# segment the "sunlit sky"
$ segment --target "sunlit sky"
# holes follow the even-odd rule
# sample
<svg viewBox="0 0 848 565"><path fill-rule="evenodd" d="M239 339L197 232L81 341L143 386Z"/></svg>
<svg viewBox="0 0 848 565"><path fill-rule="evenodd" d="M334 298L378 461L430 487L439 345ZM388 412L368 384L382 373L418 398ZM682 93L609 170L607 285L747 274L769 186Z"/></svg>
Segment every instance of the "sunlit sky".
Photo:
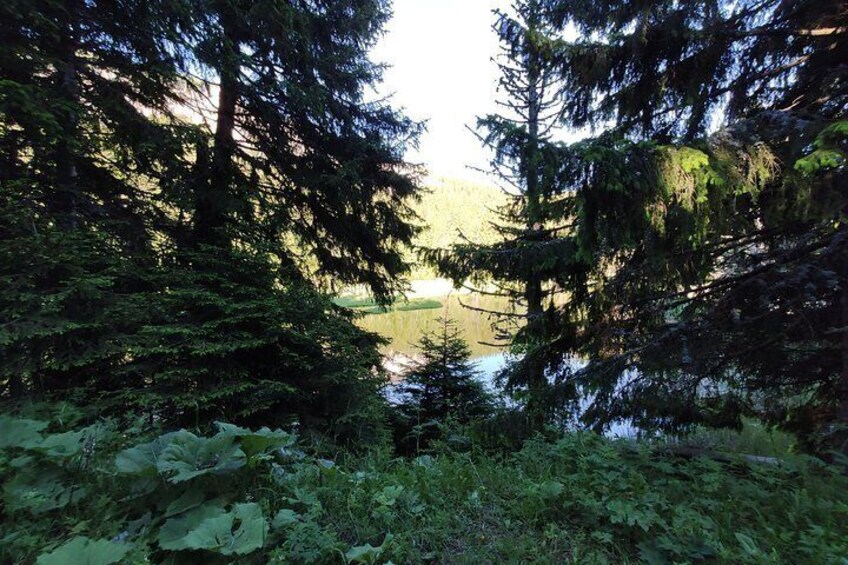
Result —
<svg viewBox="0 0 848 565"><path fill-rule="evenodd" d="M496 107L498 71L491 59L497 52L497 39L491 28L494 19L492 9L508 7L507 0L393 0L394 15L386 27L386 33L372 53L373 59L391 66L385 73L381 94L392 94L393 105L402 107L411 118L427 121L427 129L420 141L420 147L409 151L408 160L424 164L432 175L481 181L482 175L469 170L467 166L486 167L488 155L474 135L465 126L475 126L477 117L495 111Z"/></svg>
<svg viewBox="0 0 848 565"><path fill-rule="evenodd" d="M384 35L372 52L372 60L389 65L378 93L380 97L389 96L392 104L403 109L413 119L426 122L427 131L421 137L419 147L410 149L407 155L409 161L425 165L432 177L445 177L482 182L493 182L491 178L474 169L488 169L490 154L468 127L474 128L478 117L500 111L496 101L502 98L497 89L499 73L493 58L499 54L498 39L492 27L495 20L494 9L510 12L511 0L394 0L392 17L386 26ZM563 129L552 133L555 139L568 142L581 138L586 134ZM575 31L566 31L563 37L576 38Z"/></svg>

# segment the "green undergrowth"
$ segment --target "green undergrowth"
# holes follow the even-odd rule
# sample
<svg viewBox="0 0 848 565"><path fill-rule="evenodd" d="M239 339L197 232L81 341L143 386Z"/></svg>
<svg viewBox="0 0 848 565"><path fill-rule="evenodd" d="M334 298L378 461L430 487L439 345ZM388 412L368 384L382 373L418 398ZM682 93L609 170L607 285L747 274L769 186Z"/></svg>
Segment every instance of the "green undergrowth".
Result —
<svg viewBox="0 0 848 565"><path fill-rule="evenodd" d="M528 441L519 452L494 454L468 447L467 438L455 437L428 454L413 458L395 458L384 448L356 454L312 448L283 430L250 430L222 423L207 435L181 430L149 437L139 429L118 429L111 421L70 430L60 422L0 417L0 469L4 481L0 562L52 564L167 563L719 563L844 563L848 552L848 482L843 469L808 457L783 458L778 466L662 456L645 446L582 433Z"/></svg>
<svg viewBox="0 0 848 565"><path fill-rule="evenodd" d="M672 443L677 443L706 450L718 450L762 456L783 457L797 450L796 439L791 435L778 429L774 429L762 423L752 419L743 419L743 424L740 430L699 428Z"/></svg>

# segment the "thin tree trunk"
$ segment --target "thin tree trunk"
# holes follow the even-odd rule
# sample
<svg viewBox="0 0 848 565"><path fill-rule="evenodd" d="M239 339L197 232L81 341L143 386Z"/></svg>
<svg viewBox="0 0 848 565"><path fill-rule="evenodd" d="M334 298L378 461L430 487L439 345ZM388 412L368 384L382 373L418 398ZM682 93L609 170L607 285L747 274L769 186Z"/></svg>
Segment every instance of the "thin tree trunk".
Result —
<svg viewBox="0 0 848 565"><path fill-rule="evenodd" d="M78 33L76 21L80 7L78 0L67 0L65 4L69 19L60 44L61 60L57 65L56 81L60 97L70 109L62 113L61 134L56 147L57 179L55 201L58 223L63 229L70 230L76 227L79 203L77 151L75 147L79 133L78 126L79 118L75 109L79 102L78 63Z"/></svg>
<svg viewBox="0 0 848 565"><path fill-rule="evenodd" d="M848 427L848 331L845 330L848 328L848 280L843 280L843 286L841 300L842 333L841 342L842 361L841 374L837 390L837 398L838 402L837 413L837 423L844 426Z"/></svg>
<svg viewBox="0 0 848 565"><path fill-rule="evenodd" d="M8 182L18 179L19 143L15 130L11 130L7 132L4 132L6 144L3 148L3 161L0 167L0 182Z"/></svg>
<svg viewBox="0 0 848 565"><path fill-rule="evenodd" d="M527 232L530 239L535 240L538 233L543 229L541 207L540 180L538 176L538 151L539 119L541 103L539 88L540 77L538 55L532 46L528 46L529 53L528 92L528 123L529 145L526 154L525 170L527 194ZM527 302L527 331L533 347L537 339L541 339L541 327L543 310L542 305L543 294L541 277L537 273L530 271L525 287L525 298ZM530 396L528 406L533 423L537 428L545 424L546 416L542 402L545 386L544 366L539 359L532 357L528 365L528 383ZM534 1L530 7L529 28L533 29L538 6Z"/></svg>

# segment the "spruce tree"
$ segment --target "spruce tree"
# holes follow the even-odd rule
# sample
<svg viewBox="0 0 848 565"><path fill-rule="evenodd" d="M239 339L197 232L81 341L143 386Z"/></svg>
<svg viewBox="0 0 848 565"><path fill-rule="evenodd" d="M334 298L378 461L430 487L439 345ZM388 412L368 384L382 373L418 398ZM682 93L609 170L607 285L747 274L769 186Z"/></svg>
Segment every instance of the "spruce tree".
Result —
<svg viewBox="0 0 848 565"><path fill-rule="evenodd" d="M496 228L502 239L494 244L484 244L468 240L447 250L424 250L424 257L458 285L473 283L479 286L496 285L495 294L509 298L512 305L510 312L491 312L502 333L522 356L505 371L508 388L524 399L527 409L536 425L540 425L550 416L545 397L548 391L545 368L536 355L529 354L546 342L549 312L552 306L554 290L551 283L558 269L559 251L556 235L562 228L556 224L558 173L556 146L552 137L562 105L562 84L544 53L547 48L545 44L556 32L543 18L542 3L536 0L520 0L507 12L496 11L494 30L500 39L501 51L498 61L503 113L478 119L478 134L482 143L493 152L490 172L509 198L509 203L498 211L500 222Z"/></svg>
<svg viewBox="0 0 848 565"><path fill-rule="evenodd" d="M470 360L470 350L454 320L440 317L436 321L439 329L431 332L424 332L417 345L421 357L404 376L398 391L405 396L401 412L419 442L427 442L438 436L438 425L451 420L464 424L486 415L491 411L491 400Z"/></svg>
<svg viewBox="0 0 848 565"><path fill-rule="evenodd" d="M367 103L364 92L381 74L366 55L388 14L386 2L171 1L103 4L87 2L10 3L3 6L2 99L3 259L3 335L3 396L9 398L78 394L81 400L119 414L140 409L154 417L203 425L216 417L244 421L272 418L346 426L343 416L372 409L377 399L377 337L356 328L351 314L333 305L311 282L318 275L332 276L344 283L367 283L382 302L391 299L407 266L399 253L415 232L406 202L416 194L415 171L403 162L403 149L419 128L383 102Z"/></svg>
<svg viewBox="0 0 848 565"><path fill-rule="evenodd" d="M381 302L391 298L398 289L398 276L408 271L399 251L415 234L409 200L416 195L415 170L403 160L404 151L420 127L382 102L366 102L366 91L380 79L381 67L369 60L368 53L390 11L383 0L345 0L338 2L299 2L239 0L217 0L208 6L200 1L196 7L195 36L188 36L186 47L205 73L207 89L218 88L211 146L198 148L198 172L194 193L193 240L222 246L239 239L247 242L289 237L297 244L299 253L287 252L290 262L301 255L313 258L321 275L333 275L340 283L367 283Z"/></svg>
<svg viewBox="0 0 848 565"><path fill-rule="evenodd" d="M399 249L415 234L407 201L418 190L402 157L406 141L414 137L418 127L383 103L365 103L364 90L378 79L380 70L366 55L387 15L385 3L371 0L330 3L222 0L193 3L192 28L179 45L188 60L201 69L199 91L216 92L213 124L196 148L196 172L188 184L190 194L181 211L187 219L162 281L171 290L144 335L160 346L129 369L156 375L153 396L166 401L165 409L188 418L254 420L275 416L331 422L375 400L378 381L370 369L379 365L375 347L377 338L358 329L348 315L315 290L308 267L317 265L320 274L344 283L367 283L381 303L391 299L406 268Z"/></svg>
<svg viewBox="0 0 848 565"><path fill-rule="evenodd" d="M0 199L0 273L2 324L0 328L0 397L22 399L41 394L78 394L87 399L98 396L98 388L115 387L113 369L126 360L126 338L138 324L129 298L148 288L144 273L154 261L154 240L150 225L162 212L149 190L157 181L185 174L180 141L185 132L167 121L151 119L151 114L168 115L176 76L176 60L158 38L169 36L174 15L166 2L111 2L103 5L71 0L63 2L7 2L0 9L0 181L3 190Z"/></svg>
<svg viewBox="0 0 848 565"><path fill-rule="evenodd" d="M838 1L650 2L549 0L544 7L545 19L553 28L578 30L578 40L546 42L546 56L567 87L563 117L567 126L596 126L604 132L560 151L561 191L565 198L560 220L573 226L560 237L565 252L558 281L569 298L558 310L558 326L546 346L535 351L558 376L557 390L564 399L582 387L595 400L585 420L600 427L617 418L629 417L645 428L677 429L695 424L739 426L744 415L754 415L833 445L848 422L848 344L844 330L848 317L848 280L845 218L848 208L845 62L848 51L848 14ZM588 367L577 372L562 369L573 354L589 359Z"/></svg>

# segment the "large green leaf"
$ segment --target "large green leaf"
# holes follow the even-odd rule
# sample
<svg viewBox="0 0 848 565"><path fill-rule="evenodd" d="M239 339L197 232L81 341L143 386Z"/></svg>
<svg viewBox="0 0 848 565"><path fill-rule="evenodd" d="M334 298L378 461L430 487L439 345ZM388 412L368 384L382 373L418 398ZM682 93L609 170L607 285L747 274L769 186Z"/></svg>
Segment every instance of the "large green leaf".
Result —
<svg viewBox="0 0 848 565"><path fill-rule="evenodd" d="M76 537L51 552L40 555L37 560L37 565L109 565L120 561L130 549L129 545L112 542L108 540L92 540L86 537Z"/></svg>
<svg viewBox="0 0 848 565"><path fill-rule="evenodd" d="M219 541L216 537L217 530L223 529L218 527L221 517L227 514L225 508L218 504L209 503L192 509L179 516L168 519L160 529L158 539L161 548L168 550L203 549L213 549L219 547ZM227 518L222 522L227 522Z"/></svg>
<svg viewBox="0 0 848 565"><path fill-rule="evenodd" d="M182 482L204 474L225 474L244 466L246 458L245 454L234 441L233 437L225 435L217 435L211 438L204 438L187 431L180 431L173 438L171 442L162 452L157 465L159 471L163 474L170 474L168 480L173 483Z"/></svg>
<svg viewBox="0 0 848 565"><path fill-rule="evenodd" d="M264 427L257 431L254 431L231 424L217 422L216 425L220 431L218 436L222 436L236 438L240 439L241 447L245 454L249 457L283 447L288 447L294 444L294 436L288 433L278 429L273 431L266 427Z"/></svg>
<svg viewBox="0 0 848 565"><path fill-rule="evenodd" d="M404 490L404 487L400 486L385 486L380 492L373 494L373 500L381 505L388 506L394 506L398 498Z"/></svg>
<svg viewBox="0 0 848 565"><path fill-rule="evenodd" d="M165 518L178 515L190 510L198 507L206 502L206 497L203 491L199 489L190 489L168 505L164 515Z"/></svg>
<svg viewBox="0 0 848 565"><path fill-rule="evenodd" d="M72 431L63 433L47 435L41 443L32 447L36 450L41 452L50 457L70 457L75 455L81 451L83 438L89 433L88 429L77 431Z"/></svg>
<svg viewBox="0 0 848 565"><path fill-rule="evenodd" d="M148 443L141 444L137 446L123 451L118 454L115 461L117 471L122 473L152 476L158 474L158 465L161 454L165 447L170 444L173 437L181 432L172 432L163 435Z"/></svg>
<svg viewBox="0 0 848 565"><path fill-rule="evenodd" d="M345 554L346 562L357 563L372 564L377 562L388 548L393 538L392 534L387 534L380 546L375 547L369 544L353 547Z"/></svg>
<svg viewBox="0 0 848 565"><path fill-rule="evenodd" d="M297 523L301 515L291 509L284 508L279 511L273 519L272 526L275 530L284 528L292 524Z"/></svg>
<svg viewBox="0 0 848 565"><path fill-rule="evenodd" d="M30 448L38 444L43 440L40 432L47 427L47 422L25 419L18 419L5 416L0 416L0 449L9 447Z"/></svg>
<svg viewBox="0 0 848 565"><path fill-rule="evenodd" d="M3 485L3 498L6 511L26 510L34 514L38 514L65 507L70 503L78 501L86 495L86 489L76 485L66 486L62 481L62 473L56 468L44 469L37 467L26 472L19 473Z"/></svg>
<svg viewBox="0 0 848 565"><path fill-rule="evenodd" d="M226 512L224 508L217 504L209 503L193 509L180 516L169 519L162 527L159 533L159 544L162 549L175 551L182 550L207 550L227 555L243 555L261 548L264 544L268 531L268 525L258 505L254 503L236 504L230 512Z"/></svg>

